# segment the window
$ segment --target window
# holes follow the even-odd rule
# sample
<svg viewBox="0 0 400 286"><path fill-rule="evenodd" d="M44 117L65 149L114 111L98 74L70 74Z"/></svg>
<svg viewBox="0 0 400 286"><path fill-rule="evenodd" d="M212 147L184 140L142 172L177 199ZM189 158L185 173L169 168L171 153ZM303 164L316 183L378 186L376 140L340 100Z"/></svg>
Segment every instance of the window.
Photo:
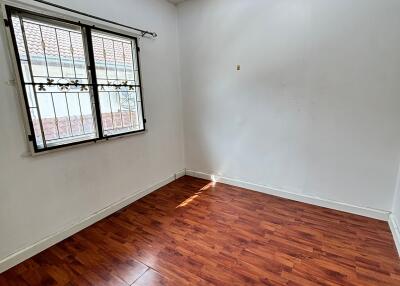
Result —
<svg viewBox="0 0 400 286"><path fill-rule="evenodd" d="M137 42L136 38L127 36L81 24L57 19L28 12L7 6L8 19L20 76L31 134L29 138L36 152L123 135L145 131Z"/></svg>

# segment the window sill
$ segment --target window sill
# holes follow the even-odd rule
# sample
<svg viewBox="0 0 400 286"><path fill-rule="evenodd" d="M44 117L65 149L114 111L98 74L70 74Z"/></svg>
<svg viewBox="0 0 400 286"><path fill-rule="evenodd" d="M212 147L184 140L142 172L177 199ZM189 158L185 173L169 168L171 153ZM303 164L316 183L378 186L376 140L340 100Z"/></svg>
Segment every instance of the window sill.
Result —
<svg viewBox="0 0 400 286"><path fill-rule="evenodd" d="M65 150L75 149L77 147L107 142L107 141L120 139L130 137L134 135L138 135L143 134L147 132L147 129L141 129L143 130L139 130L126 133L122 134L117 134L105 137L102 139L97 139L95 138L87 140L69 143L70 144L59 145L48 147L45 149L40 149L34 150L32 142L31 145L30 143L31 148L29 156L34 157L46 154L58 152Z"/></svg>

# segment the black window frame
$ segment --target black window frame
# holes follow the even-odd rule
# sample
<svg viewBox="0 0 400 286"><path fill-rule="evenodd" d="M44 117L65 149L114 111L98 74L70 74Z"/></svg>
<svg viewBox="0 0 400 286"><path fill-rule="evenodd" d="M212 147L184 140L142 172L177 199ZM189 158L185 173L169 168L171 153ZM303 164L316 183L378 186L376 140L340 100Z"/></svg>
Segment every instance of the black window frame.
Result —
<svg viewBox="0 0 400 286"><path fill-rule="evenodd" d="M21 86L24 105L24 110L29 128L29 133L27 136L28 142L32 145L34 153L41 153L73 146L91 143L106 141L113 138L124 137L135 134L139 134L147 131L146 126L146 119L145 115L140 62L140 49L138 43L138 38L134 36L88 24L47 15L8 5L5 5L6 14L5 25L9 29L11 37L12 45L18 71L18 78ZM29 105L28 98L23 75L21 61L18 49L14 28L12 22L12 13L22 13L49 20L61 22L78 26L82 29L82 36L87 49L84 50L88 53L88 64L87 69L89 82L91 82L94 107L93 114L94 125L97 132L97 137L90 139L51 146L39 148L36 141L34 128ZM135 54L137 63L139 84L134 86L139 89L142 124L143 128L141 129L116 134L108 135L103 134L99 95L94 54L92 40L92 30L101 32L130 39L135 43Z"/></svg>

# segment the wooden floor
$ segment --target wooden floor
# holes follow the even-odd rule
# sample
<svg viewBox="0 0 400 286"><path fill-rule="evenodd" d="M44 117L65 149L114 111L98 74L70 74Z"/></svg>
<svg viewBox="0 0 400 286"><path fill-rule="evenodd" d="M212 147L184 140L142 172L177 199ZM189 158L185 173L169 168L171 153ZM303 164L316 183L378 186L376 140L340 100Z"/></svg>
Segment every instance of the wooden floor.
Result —
<svg viewBox="0 0 400 286"><path fill-rule="evenodd" d="M266 195L222 184L214 184L204 180L187 177L183 177L138 201L126 208L67 239L0 275L0 285L139 285L143 286L158 285L367 285L400 285L400 263L388 225L384 222Z"/></svg>

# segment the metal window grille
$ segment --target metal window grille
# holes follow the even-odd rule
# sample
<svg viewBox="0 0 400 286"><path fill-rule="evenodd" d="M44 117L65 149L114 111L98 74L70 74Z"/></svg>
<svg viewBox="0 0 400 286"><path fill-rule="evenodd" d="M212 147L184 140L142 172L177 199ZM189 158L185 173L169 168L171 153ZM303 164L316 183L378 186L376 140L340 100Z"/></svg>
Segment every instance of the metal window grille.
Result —
<svg viewBox="0 0 400 286"><path fill-rule="evenodd" d="M36 152L97 140L144 131L145 125L141 88L137 41L135 38L91 27L78 23L73 23L27 12L7 6L8 19L18 65L31 132L30 140Z"/></svg>

